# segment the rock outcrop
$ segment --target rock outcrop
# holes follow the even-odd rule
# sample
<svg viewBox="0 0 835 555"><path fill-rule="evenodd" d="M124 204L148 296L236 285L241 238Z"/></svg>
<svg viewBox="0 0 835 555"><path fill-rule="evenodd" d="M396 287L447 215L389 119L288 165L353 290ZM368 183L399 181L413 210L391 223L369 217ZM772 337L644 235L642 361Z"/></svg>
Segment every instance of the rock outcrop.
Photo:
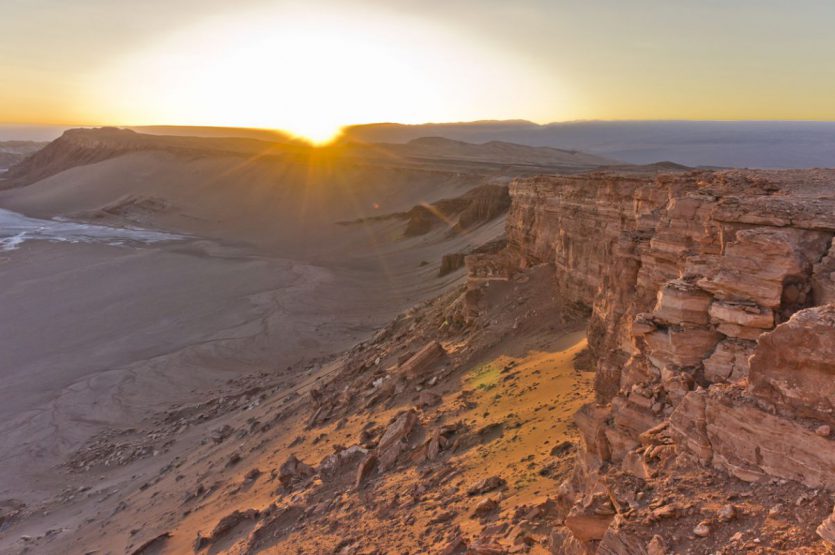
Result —
<svg viewBox="0 0 835 555"><path fill-rule="evenodd" d="M496 185L483 185L473 189L458 197L439 200L431 204L425 204L417 205L403 215L408 220L403 236L410 237L424 235L437 226L446 226L453 232L463 232L490 221L503 214L507 211L510 205L510 199L507 187Z"/></svg>
<svg viewBox="0 0 835 555"><path fill-rule="evenodd" d="M591 552L636 552L611 546L628 544L623 535L627 510L616 505L611 512L594 505L617 498L615 473L647 478L652 471L647 465L672 456L680 466L691 460L747 482L788 481L812 488L835 490L835 443L828 433L835 421L835 257L833 242L835 231L835 171L792 171L770 172L725 171L624 178L605 174L567 177L541 177L516 180L510 187L512 202L507 224L508 250L501 254L509 273L545 262L554 264L557 293L565 305L590 314L588 341L596 362L596 401L575 416L584 441L573 479L562 486L566 529Z"/></svg>

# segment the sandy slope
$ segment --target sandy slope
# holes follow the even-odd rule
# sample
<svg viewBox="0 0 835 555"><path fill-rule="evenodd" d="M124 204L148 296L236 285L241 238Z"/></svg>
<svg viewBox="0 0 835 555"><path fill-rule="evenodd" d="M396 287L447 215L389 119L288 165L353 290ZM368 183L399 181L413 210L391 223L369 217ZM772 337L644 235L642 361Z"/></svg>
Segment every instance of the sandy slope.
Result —
<svg viewBox="0 0 835 555"><path fill-rule="evenodd" d="M573 446L559 447L560 442L577 440L569 415L590 396L591 374L576 371L573 360L585 345L582 322L563 319L550 287L550 268L538 268L512 283L493 283L487 290L489 308L471 327L455 331L441 324L461 289L402 313L373 339L334 358L289 373L271 372L247 375L204 390L199 398L136 419L130 427L116 426L72 456L69 469L59 470L66 487L42 504L25 507L0 539L0 551L16 552L24 547L38 553L92 552L131 553L163 533L163 537L139 553L190 553L198 535L215 536L202 553L434 553L461 533L471 537L518 513L548 505L552 492L569 468ZM398 414L415 406L419 424L401 461L387 472L371 474L359 489L355 487L356 461L302 484L284 488L276 477L291 452L308 464L324 468L330 454L379 435ZM425 370L439 377L428 390L442 398L440 403L418 407L420 396L413 384L392 396L368 406L364 383L372 373L392 372L390 364L435 339L442 339L450 358ZM308 392L315 385L329 396L347 390L355 400L333 417L317 423L311 417L316 411ZM438 458L425 461L418 446L440 425L457 430ZM486 495L468 496L467 489L489 476L501 476L507 485ZM213 534L224 517L251 510L261 512ZM471 516L475 506L487 497L498 499L498 506L483 518Z"/></svg>
<svg viewBox="0 0 835 555"><path fill-rule="evenodd" d="M407 306L438 293L461 276L460 272L438 279L440 256L482 244L503 231L500 219L463 236L451 236L442 228L425 236L403 240L401 220L345 226L335 222L390 211L402 211L420 202L457 195L484 181L483 174L369 166L334 167L325 162L287 163L275 159L255 160L228 155L185 156L163 151L141 151L74 168L25 187L0 192L0 206L38 217L70 217L110 225L127 225L185 233L188 239L163 245L123 246L26 243L18 250L0 254L0 353L0 423L0 496L29 502L53 495L64 479L55 466L96 432L114 424L128 426L151 411L200 398L205 389L231 377L256 371L279 372L302 361L345 349Z"/></svg>

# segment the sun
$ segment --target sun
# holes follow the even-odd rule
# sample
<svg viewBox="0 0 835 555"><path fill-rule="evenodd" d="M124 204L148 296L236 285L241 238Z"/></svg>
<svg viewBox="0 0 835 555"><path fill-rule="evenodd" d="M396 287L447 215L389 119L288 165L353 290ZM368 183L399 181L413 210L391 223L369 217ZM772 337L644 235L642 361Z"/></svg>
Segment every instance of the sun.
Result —
<svg viewBox="0 0 835 555"><path fill-rule="evenodd" d="M327 122L318 123L314 122L309 122L294 129L288 127L278 128L275 130L288 133L294 137L315 146L325 146L334 142L342 133L343 126Z"/></svg>
<svg viewBox="0 0 835 555"><path fill-rule="evenodd" d="M549 110L553 105L555 87L533 82L542 78L523 61L513 59L484 45L470 44L466 39L426 23L373 11L340 11L337 5L328 10L298 7L237 14L201 22L135 52L97 73L83 90L83 102L96 117L90 120L134 124L220 125L281 129L318 145L333 140L347 124L392 121L407 123L477 119L486 116L507 117L522 89L533 106L537 90L547 94Z"/></svg>

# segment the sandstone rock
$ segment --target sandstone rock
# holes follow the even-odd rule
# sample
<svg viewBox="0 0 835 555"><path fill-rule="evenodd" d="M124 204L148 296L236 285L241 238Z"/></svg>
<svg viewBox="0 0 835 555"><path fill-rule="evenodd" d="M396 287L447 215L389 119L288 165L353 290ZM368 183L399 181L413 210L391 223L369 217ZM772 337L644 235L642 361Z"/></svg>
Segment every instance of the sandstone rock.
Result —
<svg viewBox="0 0 835 555"><path fill-rule="evenodd" d="M639 452L631 451L625 455L621 463L621 467L624 472L638 478L645 480L649 478L650 473L642 456Z"/></svg>
<svg viewBox="0 0 835 555"><path fill-rule="evenodd" d="M710 307L710 317L712 322L718 324L725 323L734 324L742 327L751 328L756 328L764 330L771 329L774 325L774 314L771 309L763 308L753 304L716 301Z"/></svg>
<svg viewBox="0 0 835 555"><path fill-rule="evenodd" d="M356 471L355 488L359 489L366 480L376 468L378 461L377 456L373 453L369 453L360 463Z"/></svg>
<svg viewBox="0 0 835 555"><path fill-rule="evenodd" d="M821 425L815 429L815 433L819 436L822 437L829 437L831 430L830 426L826 425Z"/></svg>
<svg viewBox="0 0 835 555"><path fill-rule="evenodd" d="M425 453L427 460L435 460L443 449L447 447L449 440L446 434L454 433L454 430L450 430L440 427L433 430L433 431L425 445L426 452Z"/></svg>
<svg viewBox="0 0 835 555"><path fill-rule="evenodd" d="M712 296L708 293L692 284L682 280L674 280L664 284L659 291L657 303L653 313L653 318L667 324L681 325L686 323L700 325L708 324L710 320L708 310L711 305Z"/></svg>
<svg viewBox="0 0 835 555"><path fill-rule="evenodd" d="M670 417L670 431L678 444L696 455L702 463L706 464L713 460L713 449L707 434L705 410L706 404L706 396L704 392L692 392L683 398Z"/></svg>
<svg viewBox="0 0 835 555"><path fill-rule="evenodd" d="M163 545L173 535L169 532L165 532L160 534L159 534L144 542L134 550L130 551L130 555L144 555L150 553L156 553L160 551Z"/></svg>
<svg viewBox="0 0 835 555"><path fill-rule="evenodd" d="M432 370L446 358L446 352L439 342L433 341L425 346L398 368L398 373L412 380L424 378L428 372Z"/></svg>
<svg viewBox="0 0 835 555"><path fill-rule="evenodd" d="M622 397L616 397L611 404L612 418L616 427L625 432L632 438L636 440L640 434L654 427L660 423L659 419L651 410L651 403L645 403L643 407ZM634 397L630 395L630 400Z"/></svg>
<svg viewBox="0 0 835 555"><path fill-rule="evenodd" d="M632 336L642 336L655 331L658 327L651 314L641 313L636 316L631 326L630 331Z"/></svg>
<svg viewBox="0 0 835 555"><path fill-rule="evenodd" d="M589 492L576 502L564 520L564 524L580 542L597 541L603 538L616 513L608 490L602 482L597 482L591 486Z"/></svg>
<svg viewBox="0 0 835 555"><path fill-rule="evenodd" d="M354 472L354 470L367 455L367 449L356 445L347 448L338 450L337 452L322 459L317 469L324 482L341 474Z"/></svg>
<svg viewBox="0 0 835 555"><path fill-rule="evenodd" d="M205 547L213 544L219 541L241 523L247 520L254 520L260 515L259 511L254 509L249 509L244 511L236 510L220 519L215 526L209 536L203 536L198 532L194 545L195 552L201 550Z"/></svg>
<svg viewBox="0 0 835 555"><path fill-rule="evenodd" d="M685 367L698 365L713 351L720 338L720 334L708 327L680 327L676 326L657 330L645 336L647 355L656 367L661 368L671 366Z"/></svg>
<svg viewBox="0 0 835 555"><path fill-rule="evenodd" d="M752 392L758 398L769 403L785 414L814 418L835 424L835 305L827 305L799 311L789 320L762 337L751 360L750 381Z"/></svg>
<svg viewBox="0 0 835 555"><path fill-rule="evenodd" d="M816 531L818 535L831 545L835 547L835 509L833 509L833 513L828 517L817 527Z"/></svg>
<svg viewBox="0 0 835 555"><path fill-rule="evenodd" d="M552 529L548 537L549 547L549 551L554 555L587 555L587 551L582 542L573 535L570 530L563 526L559 526Z"/></svg>
<svg viewBox="0 0 835 555"><path fill-rule="evenodd" d="M820 487L835 488L835 443L819 436L793 420L772 415L734 399L727 399L720 393L693 392L687 396L671 416L671 428L675 433L677 443L698 455L702 461L723 469L744 481L758 481L770 476L796 481L813 488Z"/></svg>
<svg viewBox="0 0 835 555"><path fill-rule="evenodd" d="M602 539L609 527L614 515L599 515L592 512L578 512L567 515L564 521L565 527L569 529L574 537L581 542L598 541Z"/></svg>
<svg viewBox="0 0 835 555"><path fill-rule="evenodd" d="M431 407L436 405L441 402L441 397L438 395L429 391L423 390L425 391L421 391L418 397L417 406L421 408Z"/></svg>
<svg viewBox="0 0 835 555"><path fill-rule="evenodd" d="M644 545L644 541L636 534L625 525L625 522L621 516L617 516L606 531L598 545L596 553L600 555L647 555Z"/></svg>
<svg viewBox="0 0 835 555"><path fill-rule="evenodd" d="M811 281L815 305L831 304L835 303L835 237L832 242L827 254L814 266Z"/></svg>
<svg viewBox="0 0 835 555"><path fill-rule="evenodd" d="M574 421L578 428L586 447L586 451L595 455L602 461L607 461L610 457L610 450L607 438L605 433L606 427L606 422L611 416L611 407L602 407L595 404L586 404L577 411L574 416Z"/></svg>
<svg viewBox="0 0 835 555"><path fill-rule="evenodd" d="M738 231L736 240L727 244L724 255L719 259L717 271L711 275L698 281L698 285L723 300L747 300L767 308L780 308L785 283L788 277L811 275L813 261L817 261L823 254L829 240L825 233L789 228L756 228Z"/></svg>
<svg viewBox="0 0 835 555"><path fill-rule="evenodd" d="M451 540L439 551L440 555L461 555L467 552L467 542L459 535L457 535Z"/></svg>
<svg viewBox="0 0 835 555"><path fill-rule="evenodd" d="M588 508L588 500L600 482L619 474L610 469L631 467L638 459L629 452L653 417L657 423L669 414L669 429L647 439L646 458L661 456L672 465L657 465L672 480L676 469L694 458L746 480L792 479L811 487L832 487L834 453L830 439L813 433L808 420L799 424L794 417L806 417L819 424L834 425L832 390L835 381L826 361L835 361L825 308L807 309L810 305L835 302L835 198L830 194L835 172L763 172L725 171L656 176L649 178L604 175L518 179L509 187L513 202L508 218L507 274L543 262L554 263L557 293L566 305L590 314L587 334L596 369L595 382L596 404L584 406L574 418L582 437L573 478L560 486L561 503L572 507L566 522L580 529L593 527L593 516L611 518ZM608 541L617 546L621 528L612 526ZM584 537L600 537L600 521L596 533Z"/></svg>
<svg viewBox="0 0 835 555"><path fill-rule="evenodd" d="M664 367L661 371L661 384L671 401L676 404L690 392L694 385L694 381L692 377L689 373Z"/></svg>
<svg viewBox="0 0 835 555"><path fill-rule="evenodd" d="M471 496L479 495L503 488L506 486L506 481L502 478L498 476L491 476L480 481L468 488L467 494Z"/></svg>
<svg viewBox="0 0 835 555"><path fill-rule="evenodd" d="M698 537L702 537L703 538L709 536L711 532L711 530L707 522L703 521L696 525L696 526L693 530L693 534Z"/></svg>
<svg viewBox="0 0 835 555"><path fill-rule="evenodd" d="M703 362L705 379L711 382L737 381L748 376L749 370L749 360L754 351L756 345L748 341L726 340L719 343L711 356Z"/></svg>
<svg viewBox="0 0 835 555"><path fill-rule="evenodd" d="M288 488L305 480L314 474L315 470L310 466L301 461L292 453L280 467L278 477L279 481L283 486Z"/></svg>
<svg viewBox="0 0 835 555"><path fill-rule="evenodd" d="M494 499L489 497L482 500L477 504L472 513L473 517L478 518L482 518L494 512L499 507L499 503Z"/></svg>
<svg viewBox="0 0 835 555"><path fill-rule="evenodd" d="M646 549L647 555L667 555L667 546L662 537L658 535L654 535L648 544Z"/></svg>
<svg viewBox="0 0 835 555"><path fill-rule="evenodd" d="M507 549L500 544L493 542L477 542L470 545L467 550L467 555L503 555L507 554Z"/></svg>
<svg viewBox="0 0 835 555"><path fill-rule="evenodd" d="M400 454L405 448L405 440L417 424L417 415L411 410L402 413L393 419L382 436L377 447L377 455L381 471L385 471L395 463Z"/></svg>
<svg viewBox="0 0 835 555"><path fill-rule="evenodd" d="M717 512L717 518L722 522L728 522L732 520L736 517L736 510L733 504L726 504L721 507Z"/></svg>

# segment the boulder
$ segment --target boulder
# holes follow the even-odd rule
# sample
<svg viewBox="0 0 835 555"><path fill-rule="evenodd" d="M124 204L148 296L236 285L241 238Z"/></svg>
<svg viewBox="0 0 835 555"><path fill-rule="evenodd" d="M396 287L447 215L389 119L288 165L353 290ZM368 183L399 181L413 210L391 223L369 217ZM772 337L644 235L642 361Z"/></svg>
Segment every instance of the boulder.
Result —
<svg viewBox="0 0 835 555"><path fill-rule="evenodd" d="M500 489L506 487L506 481L502 478L498 476L491 476L480 481L468 488L467 493L468 495L473 496L479 495Z"/></svg>
<svg viewBox="0 0 835 555"><path fill-rule="evenodd" d="M420 392L418 396L417 405L420 408L426 408L435 406L439 404L442 400L440 396L430 391L425 390Z"/></svg>
<svg viewBox="0 0 835 555"><path fill-rule="evenodd" d="M369 453L359 464L356 471L355 488L359 489L366 480L376 468L378 461L377 456L373 453Z"/></svg>
<svg viewBox="0 0 835 555"><path fill-rule="evenodd" d="M554 555L587 555L588 552L583 543L574 536L569 529L563 526L559 526L552 529L549 535L548 542L549 552Z"/></svg>
<svg viewBox="0 0 835 555"><path fill-rule="evenodd" d="M394 465L400 454L406 447L406 439L412 431L417 423L417 417L414 411L410 410L402 413L395 417L386 429L378 444L376 453L380 466L380 470L384 471Z"/></svg>
<svg viewBox="0 0 835 555"><path fill-rule="evenodd" d="M411 380L420 379L424 377L439 364L446 359L447 353L439 342L432 341L421 349L398 368L398 373Z"/></svg>
<svg viewBox="0 0 835 555"><path fill-rule="evenodd" d="M302 482L315 474L315 470L310 466L301 461L292 453L280 467L278 477L279 481L284 487L289 488L294 485Z"/></svg>
<svg viewBox="0 0 835 555"><path fill-rule="evenodd" d="M347 448L338 450L337 452L322 459L318 467L318 471L323 480L328 480L346 473L351 473L367 455L367 449L356 445Z"/></svg>
<svg viewBox="0 0 835 555"><path fill-rule="evenodd" d="M626 521L618 514L614 519L609 527L604 534L597 549L597 555L647 555L643 540L632 530L626 525Z"/></svg>
<svg viewBox="0 0 835 555"><path fill-rule="evenodd" d="M812 418L835 424L835 303L796 312L790 319L762 337L750 361L750 383L752 394L784 414Z"/></svg>

